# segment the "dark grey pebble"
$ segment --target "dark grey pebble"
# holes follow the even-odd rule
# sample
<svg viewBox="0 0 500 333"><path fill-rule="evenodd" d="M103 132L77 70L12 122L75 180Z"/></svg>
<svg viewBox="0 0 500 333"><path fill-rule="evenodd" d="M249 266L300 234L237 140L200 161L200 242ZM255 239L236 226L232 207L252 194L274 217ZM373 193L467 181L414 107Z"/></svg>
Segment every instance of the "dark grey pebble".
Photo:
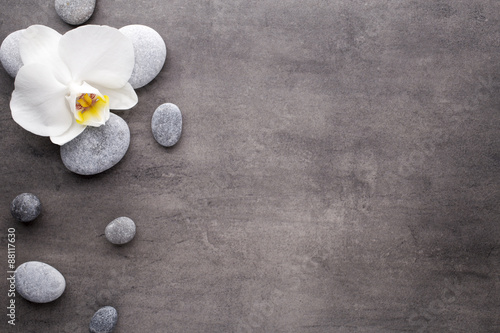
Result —
<svg viewBox="0 0 500 333"><path fill-rule="evenodd" d="M75 173L82 175L95 175L111 168L121 160L127 151L130 143L130 131L126 122L120 117L112 113L106 124L99 127L94 127L88 126L84 132L69 142L61 146L60 151L62 160L67 169Z"/></svg>
<svg viewBox="0 0 500 333"><path fill-rule="evenodd" d="M12 202L10 208L12 216L17 220L21 222L28 222L32 221L38 217L41 212L42 206L40 201L36 195L29 193L22 193L17 196Z"/></svg>
<svg viewBox="0 0 500 333"><path fill-rule="evenodd" d="M18 266L15 272L15 284L17 292L24 298L31 302L40 303L45 303L53 301L61 296L65 289L66 285L65 279L59 271L50 265L37 261L29 261Z"/></svg>
<svg viewBox="0 0 500 333"><path fill-rule="evenodd" d="M108 224L105 229L105 236L111 243L119 245L124 244L130 242L134 238L136 231L136 226L133 220L127 217L119 217Z"/></svg>
<svg viewBox="0 0 500 333"><path fill-rule="evenodd" d="M182 130L182 115L180 109L175 104L169 103L164 103L157 108L153 114L151 126L153 135L156 141L161 145L166 147L170 147L176 144L180 138Z"/></svg>
<svg viewBox="0 0 500 333"><path fill-rule="evenodd" d="M118 318L118 314L115 308L109 306L105 306L98 310L93 316L90 322L90 327L89 325L90 332L95 333L111 333L114 329L117 323Z"/></svg>

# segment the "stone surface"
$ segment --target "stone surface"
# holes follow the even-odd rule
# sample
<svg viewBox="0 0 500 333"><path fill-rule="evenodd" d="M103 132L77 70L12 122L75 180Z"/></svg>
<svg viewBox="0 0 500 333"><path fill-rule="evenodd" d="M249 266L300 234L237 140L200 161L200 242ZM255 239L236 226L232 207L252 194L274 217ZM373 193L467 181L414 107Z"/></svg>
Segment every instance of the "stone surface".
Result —
<svg viewBox="0 0 500 333"><path fill-rule="evenodd" d="M182 130L182 115L180 109L175 104L169 103L164 103L157 108L153 114L151 124L152 132L155 139L160 145L167 147L175 145L180 138Z"/></svg>
<svg viewBox="0 0 500 333"><path fill-rule="evenodd" d="M2 65L7 72L11 77L15 77L20 68L24 65L23 64L19 51L19 41L23 30L18 30L8 35L3 41L0 47L0 61Z"/></svg>
<svg viewBox="0 0 500 333"><path fill-rule="evenodd" d="M129 83L136 89L144 86L154 79L162 69L167 55L167 51L165 43L162 37L152 28L142 25L129 25L118 29L131 40L134 46L135 64Z"/></svg>
<svg viewBox="0 0 500 333"><path fill-rule="evenodd" d="M496 0L407 0L321 1L317 0L249 1L118 1L100 1L91 20L117 27L136 22L153 26L168 43L168 60L156 80L138 91L139 105L120 114L129 123L132 139L125 158L109 172L92 177L79 177L66 171L58 157L58 148L45 139L20 130L10 118L8 104L13 85L10 75L0 70L0 102L4 106L0 126L1 232L17 226L7 206L25 187L39 196L44 206L44 222L16 228L18 256L51 255L60 267L72 268L65 275L69 287L56 305L18 308L15 328L0 319L0 332L75 333L86 331L92 314L103 305L114 305L120 314L115 332L292 333L498 333L500 316L499 116L500 100L500 2ZM164 102L175 102L183 112L183 134L175 149L163 149L151 136L152 111ZM47 0L11 1L0 10L0 37L35 22L29 14L46 5ZM118 216L131 216L137 224L137 235L128 245L116 249L102 235L106 224ZM62 33L69 28L55 13L50 25ZM5 281L0 286L0 306L8 304ZM68 322L81 323L79 330L63 330ZM106 300L89 312L100 294ZM5 261L5 235L0 250Z"/></svg>
<svg viewBox="0 0 500 333"><path fill-rule="evenodd" d="M79 25L85 23L92 15L94 11L96 4L96 0L55 0L55 8L57 13L62 20L67 23L73 25Z"/></svg>
<svg viewBox="0 0 500 333"><path fill-rule="evenodd" d="M17 196L11 203L10 209L13 217L17 220L21 222L28 222L32 221L38 217L41 212L42 206L40 201L38 197L33 194L29 193L22 193Z"/></svg>
<svg viewBox="0 0 500 333"><path fill-rule="evenodd" d="M111 168L121 160L127 151L130 143L130 131L126 122L120 117L112 113L109 119L104 126L96 127L92 127L88 126L83 133L71 141L61 146L60 151L62 160L65 166L72 172L82 175L95 175Z"/></svg>
<svg viewBox="0 0 500 333"><path fill-rule="evenodd" d="M134 238L136 231L136 226L133 220L127 217L119 217L108 224L105 229L105 235L108 240L112 243L118 245L124 244L130 242Z"/></svg>
<svg viewBox="0 0 500 333"><path fill-rule="evenodd" d="M111 333L114 329L117 323L118 318L118 314L115 308L110 306L106 306L101 308L95 313L91 319L89 327L91 333Z"/></svg>
<svg viewBox="0 0 500 333"><path fill-rule="evenodd" d="M65 289L66 285L64 276L55 268L47 264L37 261L29 261L18 266L15 272L15 283L17 292L24 298L32 302L39 303L45 303L53 301L61 296Z"/></svg>

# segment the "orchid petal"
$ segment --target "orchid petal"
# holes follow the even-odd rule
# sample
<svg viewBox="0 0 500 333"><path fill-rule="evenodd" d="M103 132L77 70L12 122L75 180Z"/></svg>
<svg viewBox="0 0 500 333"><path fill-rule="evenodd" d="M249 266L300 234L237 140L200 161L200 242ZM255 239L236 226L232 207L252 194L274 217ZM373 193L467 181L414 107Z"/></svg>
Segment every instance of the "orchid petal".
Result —
<svg viewBox="0 0 500 333"><path fill-rule="evenodd" d="M137 94L131 85L127 82L122 88L113 89L102 86L92 83L92 86L98 89L103 95L107 95L110 100L109 108L115 110L124 110L129 109L133 107L137 104L138 100Z"/></svg>
<svg viewBox="0 0 500 333"><path fill-rule="evenodd" d="M19 50L22 61L24 65L36 63L40 63L52 70L56 79L60 82L66 84L71 80L70 71L60 58L58 51L58 46L62 36L56 31L48 27L41 25L33 25L29 27L22 33L19 44Z"/></svg>
<svg viewBox="0 0 500 333"><path fill-rule="evenodd" d="M65 98L68 88L56 79L52 71L48 68L40 64L33 63L22 67L17 74L15 81L15 87L10 104L11 111L13 119L21 126L25 129L35 134L42 136L50 136L59 135L65 132L71 125L74 120L73 116L70 112L67 104Z"/></svg>
<svg viewBox="0 0 500 333"><path fill-rule="evenodd" d="M79 135L84 131L86 127L85 125L81 125L77 123L74 121L68 130L62 134L57 136L51 136L50 138L51 140L54 144L63 145L68 142L75 138Z"/></svg>
<svg viewBox="0 0 500 333"><path fill-rule="evenodd" d="M117 29L106 26L87 25L79 27L68 32L62 36L59 45L59 53L62 59L71 70L72 76L75 81L97 82L102 86L110 88L121 88L127 83L132 73L135 61L134 54L133 43Z"/></svg>

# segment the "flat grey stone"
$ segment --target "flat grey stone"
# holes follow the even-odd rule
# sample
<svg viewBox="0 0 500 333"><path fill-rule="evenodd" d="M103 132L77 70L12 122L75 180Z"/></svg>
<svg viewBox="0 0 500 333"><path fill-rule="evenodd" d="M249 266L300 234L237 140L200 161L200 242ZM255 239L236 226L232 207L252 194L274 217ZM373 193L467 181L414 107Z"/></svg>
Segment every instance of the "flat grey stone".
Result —
<svg viewBox="0 0 500 333"><path fill-rule="evenodd" d="M182 130L182 115L180 109L175 104L169 103L164 103L157 108L153 114L151 126L153 135L156 141L161 145L166 147L170 147L176 144L180 138Z"/></svg>
<svg viewBox="0 0 500 333"><path fill-rule="evenodd" d="M34 194L28 193L22 193L15 198L12 202L10 208L12 216L17 220L21 222L28 222L32 221L38 217L41 212L41 208L42 208L40 200Z"/></svg>
<svg viewBox="0 0 500 333"><path fill-rule="evenodd" d="M127 243L133 239L135 235L136 231L136 226L134 222L130 218L126 217L119 217L108 224L105 229L105 236L111 243L119 245Z"/></svg>
<svg viewBox="0 0 500 333"><path fill-rule="evenodd" d="M166 59L167 51L165 43L160 35L153 29L143 25L129 25L121 28L119 30L132 41L134 47L135 63L133 71L129 82L135 90L136 89L142 87L149 83L158 75L162 68Z"/></svg>
<svg viewBox="0 0 500 333"><path fill-rule="evenodd" d="M2 65L7 72L11 77L16 77L19 70L23 65L19 50L19 42L24 29L18 30L10 34L5 38L0 47L0 61Z"/></svg>
<svg viewBox="0 0 500 333"><path fill-rule="evenodd" d="M118 318L118 314L115 308L110 306L106 306L99 309L93 316L90 322L90 327L89 325L90 332L95 333L111 333L114 329L117 323Z"/></svg>
<svg viewBox="0 0 500 333"><path fill-rule="evenodd" d="M112 167L120 161L127 151L130 143L130 131L126 122L120 117L112 113L106 124L99 127L94 127L88 126L84 132L69 142L61 146L60 151L62 160L67 169L75 173L82 175L92 175L100 173Z"/></svg>
<svg viewBox="0 0 500 333"><path fill-rule="evenodd" d="M66 285L65 279L59 271L50 265L37 261L30 261L22 264L15 270L15 283L17 292L24 298L31 302L40 303L45 303L53 301L61 296L65 289Z"/></svg>
<svg viewBox="0 0 500 333"><path fill-rule="evenodd" d="M92 15L94 11L96 3L96 0L55 0L55 8L57 13L63 21L71 25L79 25L87 21Z"/></svg>

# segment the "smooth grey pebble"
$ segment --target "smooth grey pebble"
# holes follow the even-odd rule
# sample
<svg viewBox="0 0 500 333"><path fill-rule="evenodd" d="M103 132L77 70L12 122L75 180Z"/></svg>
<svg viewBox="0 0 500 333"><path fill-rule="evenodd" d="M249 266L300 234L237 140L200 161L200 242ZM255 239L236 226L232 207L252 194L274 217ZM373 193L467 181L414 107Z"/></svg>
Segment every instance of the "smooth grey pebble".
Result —
<svg viewBox="0 0 500 333"><path fill-rule="evenodd" d="M67 169L75 173L82 175L94 175L109 169L118 163L124 156L128 149L130 142L130 131L126 122L120 117L112 113L106 124L99 127L94 127L88 126L84 132L69 142L61 146L60 151L62 160Z"/></svg>
<svg viewBox="0 0 500 333"><path fill-rule="evenodd" d="M55 0L55 8L57 13L62 20L67 23L71 25L78 25L82 24L88 20L92 15L94 11L96 4L96 0Z"/></svg>
<svg viewBox="0 0 500 333"><path fill-rule="evenodd" d="M175 104L169 103L164 103L157 108L153 114L151 125L153 135L156 141L161 145L166 147L170 147L176 144L180 138L182 130L182 115L180 109Z"/></svg>
<svg viewBox="0 0 500 333"><path fill-rule="evenodd" d="M21 36L25 29L21 29L11 33L4 39L0 47L0 61L2 65L6 71L11 77L15 78L19 70L23 65L23 64L19 50L19 44Z"/></svg>
<svg viewBox="0 0 500 333"><path fill-rule="evenodd" d="M45 303L53 301L60 297L64 291L66 286L66 282L64 276L55 268L47 264L37 261L29 261L18 266L15 272L15 284L17 292L24 298L31 302L40 303Z"/></svg>
<svg viewBox="0 0 500 333"><path fill-rule="evenodd" d="M40 201L38 197L33 194L29 193L22 193L15 197L11 204L10 209L12 215L17 221L24 222L28 222L32 221L38 217L41 212L42 206Z"/></svg>
<svg viewBox="0 0 500 333"><path fill-rule="evenodd" d="M101 308L95 313L91 319L89 327L91 333L111 333L114 329L117 323L118 317L117 311L114 307L106 306Z"/></svg>
<svg viewBox="0 0 500 333"><path fill-rule="evenodd" d="M112 243L118 245L124 244L130 242L134 238L136 231L136 226L132 219L125 217L119 217L108 224L105 229L105 235L108 240Z"/></svg>
<svg viewBox="0 0 500 333"><path fill-rule="evenodd" d="M165 43L161 36L152 28L143 25L139 25L128 25L121 28L119 30L132 41L134 47L135 63L133 71L129 82L134 89L142 87L146 85L154 79L160 72L165 62L167 51Z"/></svg>

